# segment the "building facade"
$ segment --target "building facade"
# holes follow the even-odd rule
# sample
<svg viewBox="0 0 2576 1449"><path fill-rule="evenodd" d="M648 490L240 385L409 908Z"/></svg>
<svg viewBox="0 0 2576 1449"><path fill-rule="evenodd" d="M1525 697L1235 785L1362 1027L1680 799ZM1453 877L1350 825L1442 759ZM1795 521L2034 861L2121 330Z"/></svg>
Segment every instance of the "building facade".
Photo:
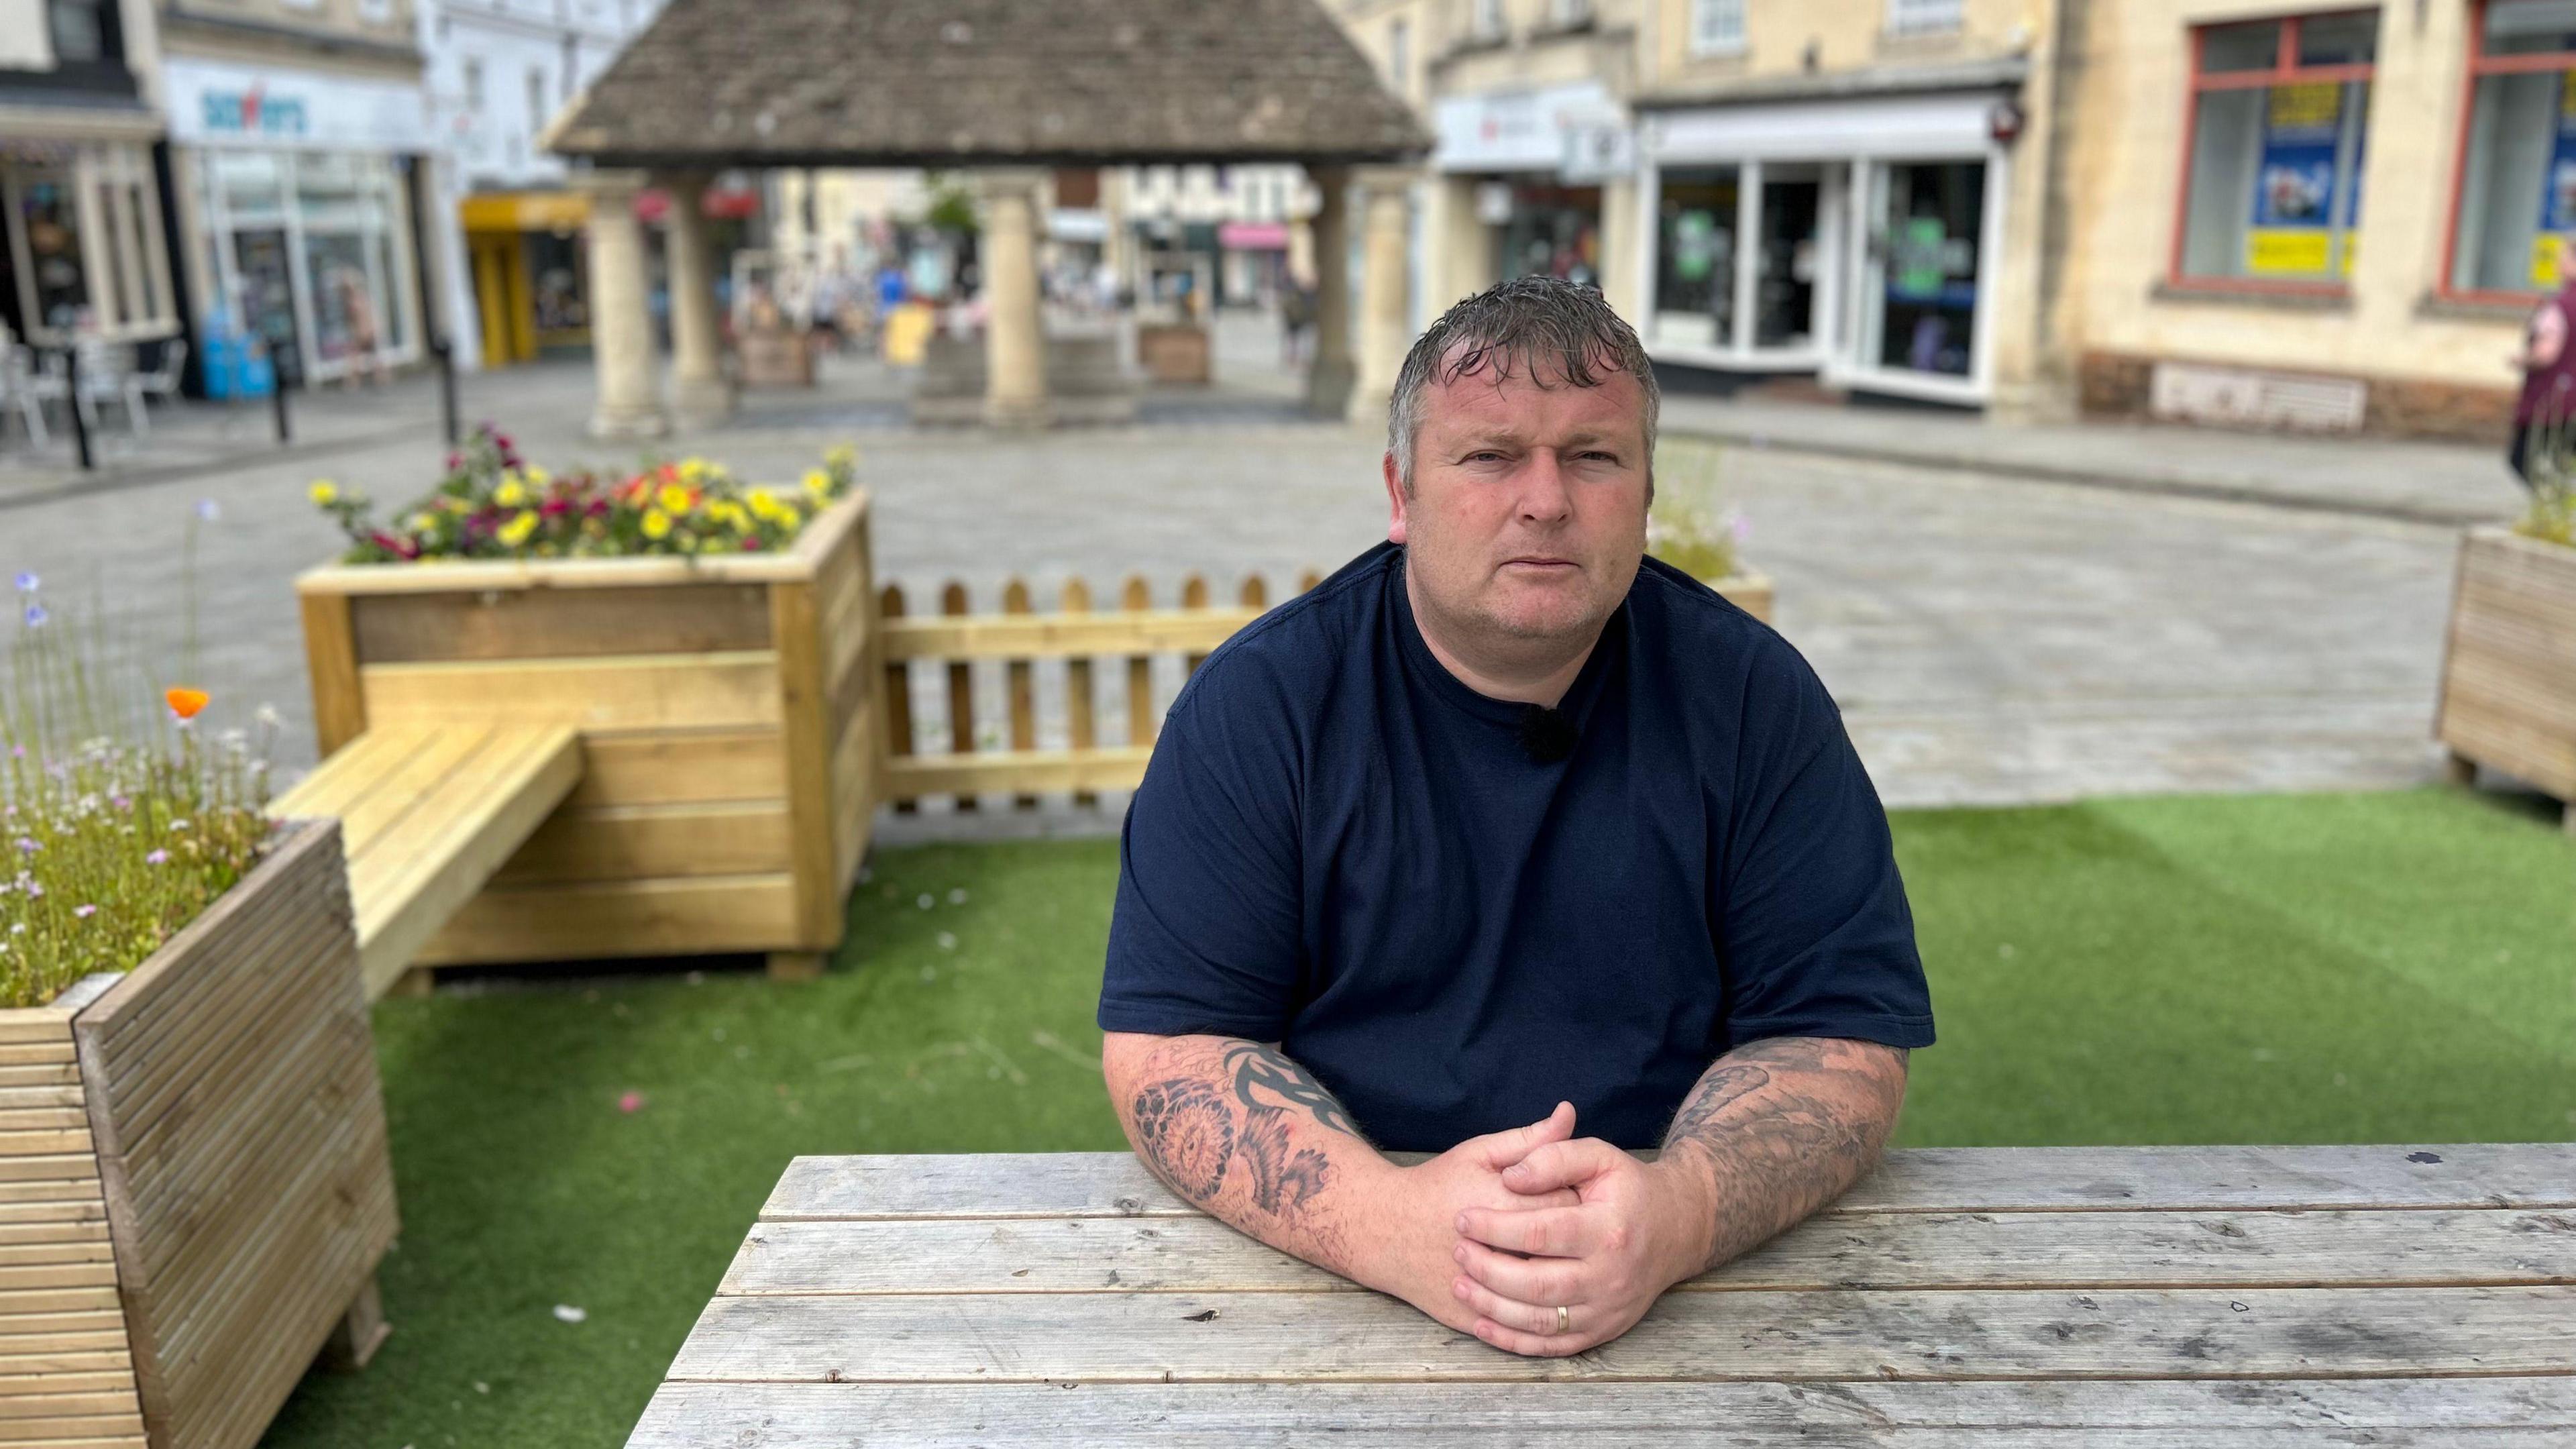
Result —
<svg viewBox="0 0 2576 1449"><path fill-rule="evenodd" d="M163 0L159 10L162 80L169 117L171 191L191 330L200 355L219 359L262 344L306 382L372 376L424 356L424 263L420 250L423 168L435 150L426 120L411 0ZM222 392L222 369L209 366L209 389Z"/></svg>
<svg viewBox="0 0 2576 1449"><path fill-rule="evenodd" d="M541 136L550 120L611 62L628 38L650 22L665 0L421 0L420 37L426 56L427 114L442 153L438 174L439 245L449 253L447 299L460 366L503 366L532 360L544 352L585 349L589 342L589 293L584 232L590 198L569 185L565 163L544 149Z"/></svg>
<svg viewBox="0 0 2576 1449"><path fill-rule="evenodd" d="M5 212L5 236L0 236L0 342L59 346L85 335L121 342L149 342L175 335L181 326L154 156L165 130L157 96L153 17L148 0L0 0L0 212Z"/></svg>
<svg viewBox="0 0 2576 1449"><path fill-rule="evenodd" d="M2576 227L2576 3L2565 0L2430 0L2355 8L2195 0L2110 0L2092 5L2072 48L2080 78L2067 124L2072 193L2065 348L2089 412L2502 440L2510 425L2522 329L2537 300L2558 288L2555 239Z"/></svg>

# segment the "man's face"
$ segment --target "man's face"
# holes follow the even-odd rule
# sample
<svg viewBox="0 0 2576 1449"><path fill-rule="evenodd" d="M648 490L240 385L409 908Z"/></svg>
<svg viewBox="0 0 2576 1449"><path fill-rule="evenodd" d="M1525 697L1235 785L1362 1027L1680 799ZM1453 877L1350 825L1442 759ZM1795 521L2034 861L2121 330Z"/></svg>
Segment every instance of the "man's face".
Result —
<svg viewBox="0 0 2576 1449"><path fill-rule="evenodd" d="M1517 364L1499 385L1488 370L1428 387L1415 448L1411 497L1401 488L1392 452L1383 464L1393 509L1389 538L1407 547L1407 569L1425 609L1464 644L1520 653L1560 643L1586 647L1626 596L1643 556L1649 481L1641 385L1624 371L1596 371L1600 386L1576 386L1550 375L1544 388Z"/></svg>

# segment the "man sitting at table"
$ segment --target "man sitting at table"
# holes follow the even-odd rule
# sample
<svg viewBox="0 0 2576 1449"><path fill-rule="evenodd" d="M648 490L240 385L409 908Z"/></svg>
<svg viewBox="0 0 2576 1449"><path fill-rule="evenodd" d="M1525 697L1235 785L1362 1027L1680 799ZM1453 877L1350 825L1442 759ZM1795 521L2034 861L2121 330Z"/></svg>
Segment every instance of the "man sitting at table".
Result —
<svg viewBox="0 0 2576 1449"><path fill-rule="evenodd" d="M1532 276L1462 301L1416 342L1395 384L1383 471L1393 511L1388 539L1211 654L1175 702L1127 818L1099 1019L1110 1095L1139 1158L1175 1192L1244 1232L1516 1353L1569 1355L1619 1336L1668 1288L1762 1243L1842 1193L1873 1163L1898 1116L1909 1050L1934 1040L1928 997L1883 810L1822 684L1782 638L1679 570L1643 558L1659 392L1638 338L1592 289ZM1380 1151L1440 1154L1400 1167Z"/></svg>

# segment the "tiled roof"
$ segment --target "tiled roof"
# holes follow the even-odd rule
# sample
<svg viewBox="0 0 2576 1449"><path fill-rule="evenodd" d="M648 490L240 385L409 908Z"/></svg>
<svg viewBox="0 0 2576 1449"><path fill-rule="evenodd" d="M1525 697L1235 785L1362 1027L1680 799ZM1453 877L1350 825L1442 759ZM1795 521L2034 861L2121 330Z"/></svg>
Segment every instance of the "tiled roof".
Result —
<svg viewBox="0 0 2576 1449"><path fill-rule="evenodd" d="M1315 0L675 0L550 130L554 150L610 166L915 166L1385 160L1422 154L1431 142L1421 123Z"/></svg>

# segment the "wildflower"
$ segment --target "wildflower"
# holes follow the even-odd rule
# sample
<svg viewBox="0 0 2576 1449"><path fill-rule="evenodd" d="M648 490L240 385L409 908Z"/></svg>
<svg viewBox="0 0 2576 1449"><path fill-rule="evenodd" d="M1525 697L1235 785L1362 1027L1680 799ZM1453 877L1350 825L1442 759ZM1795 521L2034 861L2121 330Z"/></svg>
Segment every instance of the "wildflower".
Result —
<svg viewBox="0 0 2576 1449"><path fill-rule="evenodd" d="M34 838L22 836L15 843L22 853L31 856L38 853L43 849L41 843Z"/></svg>
<svg viewBox="0 0 2576 1449"><path fill-rule="evenodd" d="M840 444L825 452L824 459L827 468L837 471L847 471L855 467L858 457L857 448L848 444Z"/></svg>
<svg viewBox="0 0 2576 1449"><path fill-rule="evenodd" d="M672 521L668 514L655 507L645 513L642 523L643 532L647 538L657 540L667 537L671 530Z"/></svg>
<svg viewBox="0 0 2576 1449"><path fill-rule="evenodd" d="M522 511L499 529L496 536L504 545L515 548L524 545L534 532L540 520L537 513Z"/></svg>
<svg viewBox="0 0 2576 1449"><path fill-rule="evenodd" d="M40 587L40 577L32 571L22 571L15 576L15 586L20 593L34 594Z"/></svg>
<svg viewBox="0 0 2576 1449"><path fill-rule="evenodd" d="M279 712L272 704L261 704L255 712L255 721L264 728L271 729L281 728L283 721Z"/></svg>
<svg viewBox="0 0 2576 1449"><path fill-rule="evenodd" d="M308 489L308 496L315 505L327 508L341 499L340 491L336 485L328 480L315 480Z"/></svg>
<svg viewBox="0 0 2576 1449"><path fill-rule="evenodd" d="M191 828L191 822L188 818L182 817L172 821L169 828L172 832L185 832Z"/></svg>
<svg viewBox="0 0 2576 1449"><path fill-rule="evenodd" d="M158 866L167 863L169 856L167 849L157 848L146 854L145 860L147 864Z"/></svg>
<svg viewBox="0 0 2576 1449"><path fill-rule="evenodd" d="M658 491L657 500L662 510L674 514L684 514L690 510L693 499L689 489L678 484L666 484Z"/></svg>
<svg viewBox="0 0 2576 1449"><path fill-rule="evenodd" d="M495 503L504 508L521 508L527 500L527 489L517 474L505 474L493 495Z"/></svg>
<svg viewBox="0 0 2576 1449"><path fill-rule="evenodd" d="M819 469L807 472L802 481L803 486L809 495L819 501L827 495L831 488L831 480L828 474Z"/></svg>
<svg viewBox="0 0 2576 1449"><path fill-rule="evenodd" d="M209 522L218 520L221 515L220 507L214 499L200 499L195 508L196 515L200 520Z"/></svg>
<svg viewBox="0 0 2576 1449"><path fill-rule="evenodd" d="M180 721L193 720L209 702L210 696L202 691L185 687L172 687L165 691L165 702Z"/></svg>
<svg viewBox="0 0 2576 1449"><path fill-rule="evenodd" d="M23 615L23 621L26 627L32 629L42 627L50 617L49 612L40 604L30 602L25 608Z"/></svg>
<svg viewBox="0 0 2576 1449"><path fill-rule="evenodd" d="M80 919L87 919L96 914L99 908L94 904L84 904L75 908L73 914Z"/></svg>

